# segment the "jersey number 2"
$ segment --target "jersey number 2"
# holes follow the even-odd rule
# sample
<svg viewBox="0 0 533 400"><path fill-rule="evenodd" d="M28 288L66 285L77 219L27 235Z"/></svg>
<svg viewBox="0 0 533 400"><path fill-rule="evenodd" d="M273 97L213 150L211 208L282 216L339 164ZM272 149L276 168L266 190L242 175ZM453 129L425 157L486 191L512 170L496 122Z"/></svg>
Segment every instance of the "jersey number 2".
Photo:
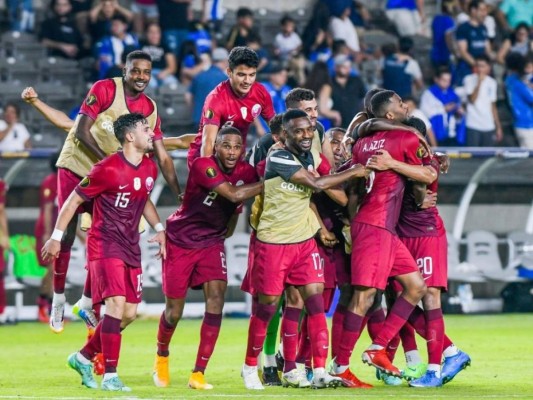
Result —
<svg viewBox="0 0 533 400"><path fill-rule="evenodd" d="M203 203L204 204L208 206L211 206L218 195L219 194L213 191L211 192L210 192L204 200Z"/></svg>

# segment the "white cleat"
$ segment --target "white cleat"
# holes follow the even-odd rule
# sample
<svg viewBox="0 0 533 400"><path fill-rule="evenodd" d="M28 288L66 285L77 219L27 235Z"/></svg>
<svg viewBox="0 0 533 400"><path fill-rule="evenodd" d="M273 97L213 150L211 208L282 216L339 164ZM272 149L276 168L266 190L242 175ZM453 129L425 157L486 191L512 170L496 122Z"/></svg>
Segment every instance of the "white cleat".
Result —
<svg viewBox="0 0 533 400"><path fill-rule="evenodd" d="M313 372L313 378L311 382L311 386L313 389L332 388L336 388L343 385L343 381L341 378L335 377L327 373L324 368L316 368Z"/></svg>
<svg viewBox="0 0 533 400"><path fill-rule="evenodd" d="M303 388L307 388L311 386L311 383L307 379L305 369L296 368L283 374L281 379L283 387Z"/></svg>
<svg viewBox="0 0 533 400"><path fill-rule="evenodd" d="M64 329L64 313L65 303L59 303L57 304L52 304L50 319L49 325L51 330L55 333L61 333Z"/></svg>
<svg viewBox="0 0 533 400"><path fill-rule="evenodd" d="M243 378L246 389L253 390L264 390L264 387L261 382L259 378L258 371L258 366L248 366L244 364L241 371L241 377Z"/></svg>

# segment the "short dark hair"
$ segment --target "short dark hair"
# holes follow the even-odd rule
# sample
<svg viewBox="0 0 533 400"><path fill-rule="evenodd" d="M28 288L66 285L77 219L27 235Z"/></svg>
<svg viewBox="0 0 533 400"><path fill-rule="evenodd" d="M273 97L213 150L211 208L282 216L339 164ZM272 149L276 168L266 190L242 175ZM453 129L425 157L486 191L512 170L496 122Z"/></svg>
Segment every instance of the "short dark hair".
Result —
<svg viewBox="0 0 533 400"><path fill-rule="evenodd" d="M254 15L251 9L246 7L240 7L237 11L236 15L237 19L247 17L253 17Z"/></svg>
<svg viewBox="0 0 533 400"><path fill-rule="evenodd" d="M363 101L363 105L368 117L373 118L374 116L371 109L371 99L375 94L385 90L386 89L380 88L376 88L369 90L366 94Z"/></svg>
<svg viewBox="0 0 533 400"><path fill-rule="evenodd" d="M125 114L118 117L113 123L114 134L119 142L123 144L125 139L125 135L129 132L135 129L136 125L140 122L145 123L147 122L146 118L140 113L132 113L130 114Z"/></svg>
<svg viewBox="0 0 533 400"><path fill-rule="evenodd" d="M485 62L490 65L491 65L491 61L489 57L485 54L480 54L474 57L475 61L481 61Z"/></svg>
<svg viewBox="0 0 533 400"><path fill-rule="evenodd" d="M135 60L145 60L151 62L152 62L152 58L149 53L146 52L141 50L136 50L129 52L126 58L126 63L129 63L134 61Z"/></svg>
<svg viewBox="0 0 533 400"><path fill-rule="evenodd" d="M242 139L242 135L240 131L240 130L235 127L231 126L223 126L217 133L216 137L216 141L219 141L225 135L229 135L227 134L233 135L237 135L241 137Z"/></svg>
<svg viewBox="0 0 533 400"><path fill-rule="evenodd" d="M289 22L295 23L295 20L291 17L289 15L284 15L280 21L280 23L282 26Z"/></svg>
<svg viewBox="0 0 533 400"><path fill-rule="evenodd" d="M525 74L525 68L529 61L526 57L519 53L515 52L510 52L505 59L505 64L508 70L513 71L517 73L521 76Z"/></svg>
<svg viewBox="0 0 533 400"><path fill-rule="evenodd" d="M326 131L325 136L329 138L336 132L340 132L344 135L346 133L346 129L339 127L332 127Z"/></svg>
<svg viewBox="0 0 533 400"><path fill-rule="evenodd" d="M294 119L301 118L309 118L307 114L303 110L297 109L290 109L283 114L282 123L284 130L288 130L289 123Z"/></svg>
<svg viewBox="0 0 533 400"><path fill-rule="evenodd" d="M469 4L467 9L469 14L473 9L478 9L480 5L480 4L484 3L483 1L479 0L472 0Z"/></svg>
<svg viewBox="0 0 533 400"><path fill-rule="evenodd" d="M414 45L414 40L410 37L400 37L398 46L401 53L409 53L412 49Z"/></svg>
<svg viewBox="0 0 533 400"><path fill-rule="evenodd" d="M228 61L230 70L234 71L233 70L240 65L244 65L250 68L257 68L259 64L259 59L257 53L249 47L239 46L232 49L229 54Z"/></svg>
<svg viewBox="0 0 533 400"><path fill-rule="evenodd" d="M370 104L371 104L371 111L376 117L381 118L385 116L386 112L386 108L391 99L396 93L390 90L384 90L379 92L372 96Z"/></svg>
<svg viewBox="0 0 533 400"><path fill-rule="evenodd" d="M451 72L449 68L445 66L441 66L436 69L434 77L437 78L441 77L444 74L451 74Z"/></svg>
<svg viewBox="0 0 533 400"><path fill-rule="evenodd" d="M277 135L281 133L282 129L283 112L279 114L276 114L269 122L268 124L272 135Z"/></svg>
<svg viewBox="0 0 533 400"><path fill-rule="evenodd" d="M127 25L128 23L128 21L124 15L120 14L114 14L111 19L111 21L117 20L122 22L123 23Z"/></svg>
<svg viewBox="0 0 533 400"><path fill-rule="evenodd" d="M295 88L290 90L287 95L285 99L286 108L290 109L297 108L301 101L309 101L315 99L315 94L312 90L303 88Z"/></svg>
<svg viewBox="0 0 533 400"><path fill-rule="evenodd" d="M425 136L427 132L427 128L425 123L422 119L415 117L411 117L405 121L404 124L408 126L412 127L419 131L423 136Z"/></svg>
<svg viewBox="0 0 533 400"><path fill-rule="evenodd" d="M9 102L5 104L4 109L4 113L6 108L7 109L8 107L12 107L15 111L17 118L20 118L21 111L20 107L17 103L11 102Z"/></svg>

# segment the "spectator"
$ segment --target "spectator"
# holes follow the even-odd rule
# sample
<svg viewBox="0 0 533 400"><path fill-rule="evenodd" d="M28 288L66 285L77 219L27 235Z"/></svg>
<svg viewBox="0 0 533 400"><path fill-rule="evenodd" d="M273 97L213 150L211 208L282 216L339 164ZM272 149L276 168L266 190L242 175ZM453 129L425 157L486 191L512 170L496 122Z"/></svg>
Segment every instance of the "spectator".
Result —
<svg viewBox="0 0 533 400"><path fill-rule="evenodd" d="M434 17L431 25L432 35L432 46L430 56L433 65L437 68L440 66L445 66L450 67L451 59L451 55L454 49L454 43L453 38L455 25L454 16L456 0L443 0L441 6L441 13Z"/></svg>
<svg viewBox="0 0 533 400"><path fill-rule="evenodd" d="M193 79L185 98L189 106L192 107L193 115L193 121L196 126L199 124L204 103L207 96L217 85L228 78L226 71L228 67L228 51L224 48L216 48L210 57L209 65L207 69L201 72L196 76Z"/></svg>
<svg viewBox="0 0 533 400"><path fill-rule="evenodd" d="M253 28L254 22L254 17L253 13L251 9L244 7L238 9L236 14L237 18L236 24L232 27L227 37L226 44L226 48L230 50L235 47L242 46L246 46L247 40L248 35L255 29Z"/></svg>
<svg viewBox="0 0 533 400"><path fill-rule="evenodd" d="M533 149L533 87L531 81L531 77L533 73L533 61L528 59L519 53L510 53L506 59L506 66L509 73L505 80L505 85L508 98L514 118L514 128L520 147Z"/></svg>
<svg viewBox="0 0 533 400"><path fill-rule="evenodd" d="M127 47L130 51L139 47L139 44L136 36L127 32L128 25L125 17L119 14L112 17L111 31L111 35L105 37L95 45L94 51L97 62L98 78L102 79L107 76L108 70L114 66L122 66L122 56Z"/></svg>
<svg viewBox="0 0 533 400"><path fill-rule="evenodd" d="M159 12L159 22L163 35L163 42L175 55L178 60L182 45L187 38L189 25L189 21L191 20L191 0L156 0Z"/></svg>
<svg viewBox="0 0 533 400"><path fill-rule="evenodd" d="M313 62L318 61L325 61L330 56L331 52L329 48L331 39L328 34L330 13L326 3L318 1L315 5L310 19L305 28L302 35L303 49L305 56Z"/></svg>
<svg viewBox="0 0 533 400"><path fill-rule="evenodd" d="M83 42L83 38L77 27L75 19L72 11L71 0L52 0L52 5L54 16L43 21L39 37L42 45L48 49L48 54L51 56L61 57L71 59L77 59L82 52Z"/></svg>
<svg viewBox="0 0 533 400"><path fill-rule="evenodd" d="M33 0L7 0L7 4L8 14L10 25L10 30L14 32L33 32L34 28L35 20L35 14L33 8Z"/></svg>
<svg viewBox="0 0 533 400"><path fill-rule="evenodd" d="M504 138L496 106L497 94L497 84L495 79L490 76L491 71L490 60L485 55L476 57L475 64L474 74L468 75L464 78L464 85L468 100L466 108L466 146L493 146Z"/></svg>
<svg viewBox="0 0 533 400"><path fill-rule="evenodd" d="M202 0L202 23L206 24L212 36L213 36L218 40L222 39L221 30L225 10L223 7L223 0Z"/></svg>
<svg viewBox="0 0 533 400"><path fill-rule="evenodd" d="M333 40L343 39L351 52L352 56L355 60L361 50L358 36L355 27L350 19L350 5L347 5L340 14L333 15L329 27Z"/></svg>
<svg viewBox="0 0 533 400"><path fill-rule="evenodd" d="M272 99L274 110L276 114L281 114L285 112L287 108L286 109L285 99L292 88L287 84L288 78L288 70L277 64L270 68L269 77L267 81L261 82L266 88ZM260 131L258 134L260 136L270 129L267 124L261 117L255 120L259 120L262 126L259 129L256 124L256 129Z"/></svg>
<svg viewBox="0 0 533 400"><path fill-rule="evenodd" d="M131 10L133 14L133 30L136 35L140 37L145 31L150 23L158 23L159 15L159 10L156 3L156 0L133 0L131 4Z"/></svg>
<svg viewBox="0 0 533 400"><path fill-rule="evenodd" d="M295 22L290 16L286 16L281 19L281 32L276 35L274 41L274 52L288 69L298 84L301 85L305 82L305 67L306 61L302 54L302 42L300 37L295 30Z"/></svg>
<svg viewBox="0 0 533 400"><path fill-rule="evenodd" d="M409 55L414 44L412 39L408 37L404 37L399 39L399 49L395 44L391 44L383 46L382 51L385 57L383 63L382 75L383 79L383 88L394 91L401 97L413 95L413 87L420 91L423 87L422 73L418 62Z"/></svg>
<svg viewBox="0 0 533 400"><path fill-rule="evenodd" d="M451 74L448 69L442 67L438 69L434 78L434 84L424 91L421 97L420 104L420 109L429 119L433 128L437 142L442 146L453 146L465 143L464 112L461 106L460 98L451 86Z"/></svg>
<svg viewBox="0 0 533 400"><path fill-rule="evenodd" d="M187 40L191 40L196 44L197 50L199 54L206 53L210 53L212 49L213 45L210 34L206 29L204 25L199 21L195 20L190 22L189 28L189 32L187 36Z"/></svg>
<svg viewBox="0 0 533 400"><path fill-rule="evenodd" d="M0 120L0 151L15 152L31 148L30 134L24 124L19 122L20 114L20 110L19 106L13 103L7 103L4 109L4 113L3 120Z"/></svg>
<svg viewBox="0 0 533 400"><path fill-rule="evenodd" d="M426 134L428 142L432 147L436 147L438 144L433 131L432 125L428 118L418 107L418 103L414 97L410 96L406 96L402 98L403 103L407 106L408 110L408 114L412 117L418 118L424 122L426 129Z"/></svg>
<svg viewBox="0 0 533 400"><path fill-rule="evenodd" d="M386 13L387 17L394 25L400 37L411 36L422 33L422 25L425 21L424 4L424 0L388 0L386 6Z"/></svg>
<svg viewBox="0 0 533 400"><path fill-rule="evenodd" d="M149 84L150 87L155 88L165 85L177 85L178 81L175 75L177 71L177 64L175 56L170 50L162 41L162 36L161 29L157 23L150 23L147 27L145 36L145 40L141 44L141 50L149 54L152 58L152 78Z"/></svg>
<svg viewBox="0 0 533 400"><path fill-rule="evenodd" d="M528 53L533 53L533 41L530 37L529 28L526 23L519 23L513 33L512 31L508 36L503 42L498 52L497 57L497 61L504 66L507 55L511 52L522 54L523 56L527 56Z"/></svg>
<svg viewBox="0 0 533 400"><path fill-rule="evenodd" d="M364 30L369 24L372 18L369 12L363 3L359 1L353 0L350 3L351 9L350 18L357 31L359 36L361 36L360 32L364 31Z"/></svg>
<svg viewBox="0 0 533 400"><path fill-rule="evenodd" d="M326 63L318 60L313 66L307 78L304 88L309 89L313 91L317 100L319 113L318 120L323 125L325 130L329 129L332 126L340 126L341 122L341 116L339 112L332 109L333 103L332 97L333 83Z"/></svg>
<svg viewBox="0 0 533 400"><path fill-rule="evenodd" d="M496 37L496 21L494 17L490 15L493 10L493 6L494 2L499 0L480 0L484 1L487 8L483 21L483 25L484 25L487 31L487 35L490 42L492 43ZM457 15L456 20L456 25L458 26L470 20L468 9L469 5L472 0L465 0L460 2L462 11Z"/></svg>
<svg viewBox="0 0 533 400"><path fill-rule="evenodd" d="M508 31L517 28L520 23L525 23L530 26L533 25L533 7L530 0L505 0L499 5L499 10L496 14L498 18L498 21L503 28Z"/></svg>
<svg viewBox="0 0 533 400"><path fill-rule="evenodd" d="M183 85L188 86L194 77L207 68L208 63L207 56L199 54L195 43L190 40L186 40L181 44L178 60L177 75L179 80Z"/></svg>
<svg viewBox="0 0 533 400"><path fill-rule="evenodd" d="M250 48L255 51L259 59L259 64L257 68L257 72L268 72L269 56L268 52L262 45L261 39L259 35L254 32L250 32L246 39L246 46Z"/></svg>
<svg viewBox="0 0 533 400"><path fill-rule="evenodd" d="M128 24L133 20L133 13L120 5L117 0L101 0L89 11L89 19L90 25L89 29L93 45L105 37L111 35L111 26L113 17L119 15L123 16Z"/></svg>
<svg viewBox="0 0 533 400"><path fill-rule="evenodd" d="M472 68L475 63L475 57L485 54L491 58L492 52L490 43L488 39L487 30L483 24L483 22L487 14L487 7L484 2L476 0L472 0L468 6L469 17L468 21L458 26L456 33L456 37L458 49L458 55L459 59L457 63L454 80L456 85L461 86L464 77L472 72Z"/></svg>
<svg viewBox="0 0 533 400"><path fill-rule="evenodd" d="M350 122L356 113L362 109L362 104L366 91L364 83L359 76L350 76L352 65L351 61L346 55L340 55L335 57L335 74L332 83L332 87L331 98L333 102L332 109L338 111L341 116L341 120L340 127L347 128Z"/></svg>

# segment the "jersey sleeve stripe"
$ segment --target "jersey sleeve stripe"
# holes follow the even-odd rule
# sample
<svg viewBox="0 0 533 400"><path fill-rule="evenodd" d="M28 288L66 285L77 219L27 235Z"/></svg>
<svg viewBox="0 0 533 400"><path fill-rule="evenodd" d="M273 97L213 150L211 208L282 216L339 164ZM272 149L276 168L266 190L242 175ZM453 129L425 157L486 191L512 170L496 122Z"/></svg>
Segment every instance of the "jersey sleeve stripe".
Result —
<svg viewBox="0 0 533 400"><path fill-rule="evenodd" d="M277 157L271 157L270 159L272 163L273 162L286 165L292 165L299 166L300 164L293 160L289 160Z"/></svg>

